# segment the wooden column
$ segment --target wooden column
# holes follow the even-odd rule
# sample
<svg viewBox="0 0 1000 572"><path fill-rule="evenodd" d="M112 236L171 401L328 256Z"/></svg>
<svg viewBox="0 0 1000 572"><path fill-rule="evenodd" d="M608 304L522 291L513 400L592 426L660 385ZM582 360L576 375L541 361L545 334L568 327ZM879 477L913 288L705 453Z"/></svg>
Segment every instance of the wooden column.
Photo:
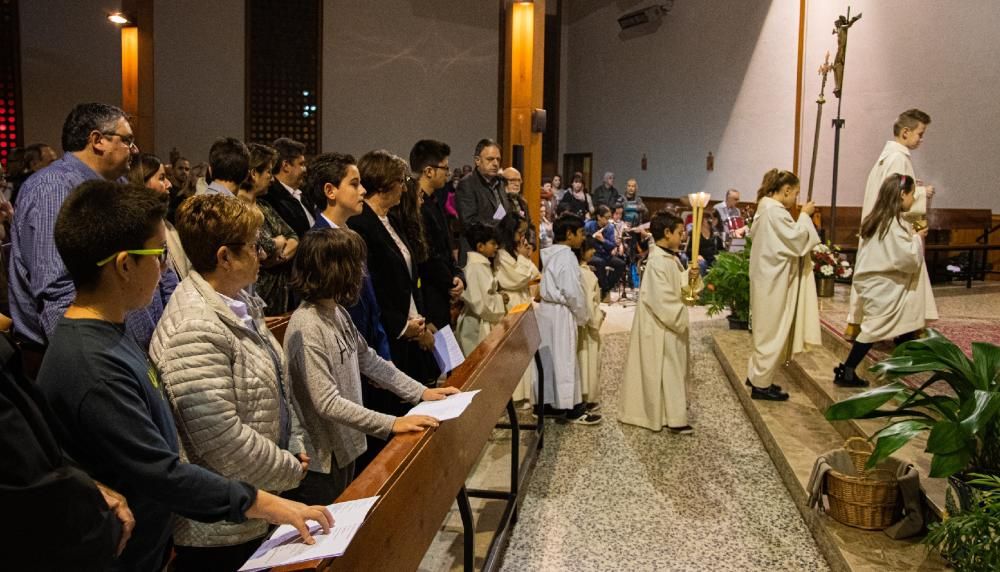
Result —
<svg viewBox="0 0 1000 572"><path fill-rule="evenodd" d="M502 87L503 101L503 122L501 135L503 163L506 167L512 165L513 145L521 145L524 149L524 163L522 171L522 191L537 231L540 214L540 195L542 160L542 134L531 132L532 109L542 108L543 94L545 11L545 0L536 0L532 2L513 2L505 0L504 82Z"/></svg>
<svg viewBox="0 0 1000 572"><path fill-rule="evenodd" d="M153 11L153 0L122 0L122 12L134 20L128 25L121 28L122 50L122 109L131 116L130 123L136 138L136 144L142 152L154 152L154 75L153 28L154 24Z"/></svg>

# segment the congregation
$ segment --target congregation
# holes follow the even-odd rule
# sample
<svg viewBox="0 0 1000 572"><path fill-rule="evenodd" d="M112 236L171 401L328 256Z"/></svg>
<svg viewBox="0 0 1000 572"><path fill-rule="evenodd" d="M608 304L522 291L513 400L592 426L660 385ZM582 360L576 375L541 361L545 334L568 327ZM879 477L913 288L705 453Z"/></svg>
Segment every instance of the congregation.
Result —
<svg viewBox="0 0 1000 572"><path fill-rule="evenodd" d="M519 170L504 165L500 144L484 137L473 150L474 165L452 170L450 145L431 139L416 141L406 159L380 148L359 156L328 151L307 159L303 143L282 137L267 145L222 136L213 143L203 164L177 154L165 160L138 150L127 114L111 104L76 105L63 124L61 159L47 144L25 147L0 209L0 220L10 227L9 298L0 305L14 344L2 337L5 418L17 419L3 435L3 451L15 458L21 486L5 497L15 509L44 519L36 505L67 504L75 515L59 549L43 553L54 566L72 563L75 569L160 570L169 560L175 570L235 570L252 555L274 524L292 524L310 543L309 519L328 530L333 520L325 506L333 502L393 436L437 426L437 418L407 413L414 403L445 398L459 390L438 385L447 374L433 357L437 333L452 326L463 353L469 355L507 314L536 301L543 378L530 366L511 400L577 426L601 424L600 357L604 302L617 287L640 289L616 419L655 431L693 432L687 415L688 341L687 307L718 254L753 236L751 301L756 319L749 379L753 398L782 401L789 395L769 380L788 345L794 353L815 338L815 290L800 261L818 241L808 201L796 220L789 212L798 202L799 180L793 173L772 169L763 177L752 222L739 208L740 192L731 188L698 228L684 206L650 213L633 178L620 193L611 171L591 193L579 171L564 189L560 173L543 179L538 223L532 221ZM918 281L920 233L895 222L913 207L915 182L911 171L874 174L873 217L862 226L862 240L889 253L858 260L868 282L896 268ZM903 342L926 323L922 297L918 313L884 312L862 279L858 315L862 332L837 384L860 385L853 372L873 341L896 337ZM896 122L897 139L927 128L930 118L911 109ZM291 315L282 341L273 336L268 320ZM862 268L867 260L890 261L891 268ZM20 541L32 546L34 526L26 526ZM907 288L910 302L925 292ZM687 238L700 233L700 250Z"/></svg>

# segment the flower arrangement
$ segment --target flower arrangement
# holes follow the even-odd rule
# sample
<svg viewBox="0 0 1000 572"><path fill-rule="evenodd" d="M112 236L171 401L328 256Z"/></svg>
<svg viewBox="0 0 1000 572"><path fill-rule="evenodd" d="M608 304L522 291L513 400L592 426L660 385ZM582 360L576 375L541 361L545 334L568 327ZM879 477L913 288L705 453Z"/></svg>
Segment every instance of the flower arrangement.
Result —
<svg viewBox="0 0 1000 572"><path fill-rule="evenodd" d="M853 269L846 256L840 253L838 248L821 243L812 249L811 254L814 275L819 278L840 278L845 279L850 277L853 273Z"/></svg>

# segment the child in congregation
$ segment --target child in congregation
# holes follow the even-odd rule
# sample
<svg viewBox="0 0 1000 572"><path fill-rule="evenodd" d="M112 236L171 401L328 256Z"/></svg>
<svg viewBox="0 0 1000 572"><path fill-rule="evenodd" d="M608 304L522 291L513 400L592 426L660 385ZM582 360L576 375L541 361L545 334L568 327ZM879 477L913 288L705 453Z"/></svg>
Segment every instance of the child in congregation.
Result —
<svg viewBox="0 0 1000 572"><path fill-rule="evenodd" d="M903 174L891 174L883 182L874 206L861 223L861 247L858 253L852 286L863 306L860 332L855 339L846 361L837 366L834 371L836 385L848 387L865 387L869 383L856 375L855 370L876 341L893 339L897 344L917 338L917 333L926 326L924 298L920 285L924 263L923 242L927 234L927 228L913 233L903 218L916 202L914 177Z"/></svg>
<svg viewBox="0 0 1000 572"><path fill-rule="evenodd" d="M474 251L469 251L465 268L466 287L461 296L464 306L456 324L456 337L463 352L467 357L492 330L493 326L501 321L505 314L508 295L500 292L494 276L492 262L497 252L496 228L481 224L472 224L466 231L466 239Z"/></svg>
<svg viewBox="0 0 1000 572"><path fill-rule="evenodd" d="M507 295L506 309L509 313L513 307L532 301L531 286L539 280L541 275L531 258L533 248L525 237L528 226L527 221L515 212L507 214L500 222L497 229L497 236L500 248L497 254L496 273L497 283L502 293ZM514 402L531 403L532 390L537 380L537 371L533 362L526 370L512 396Z"/></svg>
<svg viewBox="0 0 1000 572"><path fill-rule="evenodd" d="M750 257L750 272L753 351L749 361L746 385L750 386L752 399L786 401L790 396L772 381L781 363L804 350L806 343L817 345L821 343L817 296L810 257L811 249L821 242L811 219L815 207L811 201L802 206L800 216L795 221L789 211L796 205L800 188L799 177L788 171L772 169L765 174L757 194L758 206L748 235L753 241Z"/></svg>
<svg viewBox="0 0 1000 572"><path fill-rule="evenodd" d="M289 321L284 340L284 351L289 369L292 391L300 408L303 425L307 431L306 450L310 460L309 470L297 489L285 494L288 498L320 505L331 504L354 478L355 460L367 449L365 433L386 439L395 434L418 431L439 425L437 419L421 415L395 417L366 408L362 402L362 377L414 404L424 400L439 400L458 391L455 387L427 388L378 356L355 327L346 309L356 303L361 294L367 248L359 234L345 228L312 229L303 237L294 260L290 284L303 301Z"/></svg>
<svg viewBox="0 0 1000 572"><path fill-rule="evenodd" d="M554 245L540 251L543 269L540 289L541 301L536 310L541 343L539 350L543 364L545 413L561 417L575 424L592 425L601 422L601 416L589 413L582 397L582 387L576 352L578 327L586 324L590 316L583 288L579 263L573 251L580 248L585 239L583 218L571 213L565 213L553 223Z"/></svg>
<svg viewBox="0 0 1000 572"><path fill-rule="evenodd" d="M684 304L682 290L694 278L696 291L700 289L700 275L697 268L686 270L678 254L686 234L684 220L671 213L661 210L653 216L650 223L650 231L654 240L650 248L630 338L621 391L618 418L622 422L658 431L664 427L676 434L691 434L693 430L688 419L689 335L688 307Z"/></svg>
<svg viewBox="0 0 1000 572"><path fill-rule="evenodd" d="M582 284L588 307L590 317L586 323L578 327L577 356L580 372L582 397L588 410L593 411L599 409L601 390L600 385L601 345L600 330L606 315L605 311L600 308L601 294L597 276L588 264L597 251L597 240L592 237L587 237L577 253L580 263Z"/></svg>

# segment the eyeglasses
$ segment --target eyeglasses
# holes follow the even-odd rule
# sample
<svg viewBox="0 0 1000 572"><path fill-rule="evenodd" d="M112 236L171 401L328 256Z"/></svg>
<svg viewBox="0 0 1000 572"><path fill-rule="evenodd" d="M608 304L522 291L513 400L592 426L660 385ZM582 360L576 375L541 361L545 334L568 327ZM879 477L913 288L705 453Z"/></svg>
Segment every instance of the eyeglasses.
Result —
<svg viewBox="0 0 1000 572"><path fill-rule="evenodd" d="M124 253L142 256L158 256L158 261L161 265L165 263L167 259L167 247L162 248L125 250L116 252L101 261L97 262L98 267L104 266L116 258L120 253Z"/></svg>
<svg viewBox="0 0 1000 572"><path fill-rule="evenodd" d="M258 254L263 255L267 253L262 242L260 238L259 238L252 242L247 241L243 242L236 242L224 243L220 246L254 246Z"/></svg>
<svg viewBox="0 0 1000 572"><path fill-rule="evenodd" d="M451 170L449 165L429 165L430 168L437 169L441 169L447 171Z"/></svg>
<svg viewBox="0 0 1000 572"><path fill-rule="evenodd" d="M102 136L103 135L110 137L116 136L120 138L121 142L126 146L130 148L135 147L135 138L134 134L122 134L115 132L102 132Z"/></svg>

